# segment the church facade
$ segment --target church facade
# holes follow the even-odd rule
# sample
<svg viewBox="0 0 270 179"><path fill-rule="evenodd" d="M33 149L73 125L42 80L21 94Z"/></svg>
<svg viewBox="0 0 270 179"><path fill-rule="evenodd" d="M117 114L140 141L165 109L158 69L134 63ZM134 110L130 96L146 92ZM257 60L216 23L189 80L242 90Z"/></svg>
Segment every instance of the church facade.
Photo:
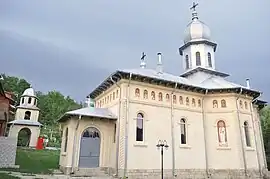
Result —
<svg viewBox="0 0 270 179"><path fill-rule="evenodd" d="M118 70L112 74L90 93L89 98L93 99L94 107L87 107L66 113L59 120L63 130L62 143L59 168L67 174L74 173L86 168L105 168L112 175L131 178L156 178L160 177L161 159L160 151L156 146L160 140L165 140L168 147L164 152L164 174L169 177L176 178L193 177L197 178L238 177L262 177L267 170L267 166L264 148L260 121L258 111L267 103L259 99L261 93L257 90L251 89L248 80L246 86L239 85L231 82L225 78L230 75L216 70L215 55L217 44L212 41L209 27L199 20L197 13L194 6L192 13L192 21L188 24L184 37L184 44L179 48L179 52L183 59L184 72L180 77L164 72L162 68L162 54L158 53L157 69L148 69L143 55L140 68Z"/></svg>

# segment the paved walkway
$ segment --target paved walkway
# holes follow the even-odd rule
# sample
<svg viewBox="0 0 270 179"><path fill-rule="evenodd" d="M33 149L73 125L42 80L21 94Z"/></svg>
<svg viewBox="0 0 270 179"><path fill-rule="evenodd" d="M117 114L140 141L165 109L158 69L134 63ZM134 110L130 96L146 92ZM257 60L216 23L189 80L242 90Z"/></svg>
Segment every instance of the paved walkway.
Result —
<svg viewBox="0 0 270 179"><path fill-rule="evenodd" d="M73 177L61 174L48 175L32 174L23 173L17 172L1 171L0 172L1 173L6 173L10 175L18 177L22 179L111 179L111 177Z"/></svg>

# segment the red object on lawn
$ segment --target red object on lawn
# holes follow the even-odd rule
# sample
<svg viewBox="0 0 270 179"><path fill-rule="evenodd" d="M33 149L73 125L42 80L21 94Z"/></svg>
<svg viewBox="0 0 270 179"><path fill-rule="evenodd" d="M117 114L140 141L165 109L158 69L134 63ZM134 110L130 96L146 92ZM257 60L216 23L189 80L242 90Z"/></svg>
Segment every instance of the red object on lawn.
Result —
<svg viewBox="0 0 270 179"><path fill-rule="evenodd" d="M43 137L39 137L37 141L36 149L39 150L45 149L44 148L44 138Z"/></svg>

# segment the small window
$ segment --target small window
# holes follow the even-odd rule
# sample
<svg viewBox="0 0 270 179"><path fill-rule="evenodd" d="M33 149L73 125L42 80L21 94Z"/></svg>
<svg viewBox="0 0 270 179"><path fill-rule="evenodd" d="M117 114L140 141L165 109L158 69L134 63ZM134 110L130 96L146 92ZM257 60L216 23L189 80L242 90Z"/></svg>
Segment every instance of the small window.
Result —
<svg viewBox="0 0 270 179"><path fill-rule="evenodd" d="M65 131L64 142L65 140L64 145L64 152L67 152L68 136L68 129L67 127Z"/></svg>
<svg viewBox="0 0 270 179"><path fill-rule="evenodd" d="M177 100L176 95L173 95L173 103L176 104Z"/></svg>
<svg viewBox="0 0 270 179"><path fill-rule="evenodd" d="M196 103L194 98L192 98L192 106L195 107L196 107Z"/></svg>
<svg viewBox="0 0 270 179"><path fill-rule="evenodd" d="M209 51L207 57L208 55L208 66L211 67L212 67L212 63L211 54Z"/></svg>
<svg viewBox="0 0 270 179"><path fill-rule="evenodd" d="M166 94L166 101L169 102L170 101L170 97L169 94Z"/></svg>
<svg viewBox="0 0 270 179"><path fill-rule="evenodd" d="M139 88L136 88L135 91L135 95L136 97L140 97L140 92Z"/></svg>
<svg viewBox="0 0 270 179"><path fill-rule="evenodd" d="M245 109L248 109L248 104L245 100L244 105L245 105Z"/></svg>
<svg viewBox="0 0 270 179"><path fill-rule="evenodd" d="M115 100L115 92L113 92L113 100Z"/></svg>
<svg viewBox="0 0 270 179"><path fill-rule="evenodd" d="M189 106L189 99L190 98L186 97L186 105Z"/></svg>
<svg viewBox="0 0 270 179"><path fill-rule="evenodd" d="M247 147L251 147L250 137L249 132L249 126L247 121L245 121L244 124L244 129L245 135L246 145Z"/></svg>
<svg viewBox="0 0 270 179"><path fill-rule="evenodd" d="M24 98L22 98L22 104L24 104L25 100L24 102Z"/></svg>
<svg viewBox="0 0 270 179"><path fill-rule="evenodd" d="M144 90L144 99L148 99L148 91L146 90Z"/></svg>
<svg viewBox="0 0 270 179"><path fill-rule="evenodd" d="M218 108L218 104L217 100L213 100L213 108Z"/></svg>
<svg viewBox="0 0 270 179"><path fill-rule="evenodd" d="M241 109L242 107L243 109L243 103L241 99L239 103Z"/></svg>
<svg viewBox="0 0 270 179"><path fill-rule="evenodd" d="M152 100L155 100L155 92L153 91L152 90L151 95Z"/></svg>
<svg viewBox="0 0 270 179"><path fill-rule="evenodd" d="M226 100L222 99L221 102L221 106L222 108L226 108L227 107L226 104Z"/></svg>
<svg viewBox="0 0 270 179"><path fill-rule="evenodd" d="M116 131L117 127L115 123L114 125L114 144L116 141Z"/></svg>
<svg viewBox="0 0 270 179"><path fill-rule="evenodd" d="M119 90L117 90L116 93L116 98L120 97L119 96Z"/></svg>
<svg viewBox="0 0 270 179"><path fill-rule="evenodd" d="M142 113L138 113L137 115L136 124L136 141L143 141L144 136L143 136L144 134L144 130L143 132L144 128L144 124L143 126L144 122L144 117Z"/></svg>
<svg viewBox="0 0 270 179"><path fill-rule="evenodd" d="M28 99L28 104L31 104L32 100L32 98L30 96Z"/></svg>
<svg viewBox="0 0 270 179"><path fill-rule="evenodd" d="M201 100L199 98L198 103L198 107L201 107Z"/></svg>
<svg viewBox="0 0 270 179"><path fill-rule="evenodd" d="M181 96L179 96L179 103L182 104L183 104L183 97Z"/></svg>
<svg viewBox="0 0 270 179"><path fill-rule="evenodd" d="M186 65L186 69L189 69L190 68L189 61L189 56L187 54L185 57Z"/></svg>
<svg viewBox="0 0 270 179"><path fill-rule="evenodd" d="M24 119L26 120L30 120L31 116L31 112L30 111L26 111L25 114Z"/></svg>
<svg viewBox="0 0 270 179"><path fill-rule="evenodd" d="M163 101L163 96L161 92L159 92L158 98L159 96L159 101Z"/></svg>
<svg viewBox="0 0 270 179"><path fill-rule="evenodd" d="M201 66L201 59L200 52L196 52L196 66Z"/></svg>
<svg viewBox="0 0 270 179"><path fill-rule="evenodd" d="M181 119L180 122L180 143L183 144L187 144L187 129L186 126L187 128L186 121L185 119Z"/></svg>
<svg viewBox="0 0 270 179"><path fill-rule="evenodd" d="M110 94L110 98L109 99L111 103L112 98L112 94Z"/></svg>

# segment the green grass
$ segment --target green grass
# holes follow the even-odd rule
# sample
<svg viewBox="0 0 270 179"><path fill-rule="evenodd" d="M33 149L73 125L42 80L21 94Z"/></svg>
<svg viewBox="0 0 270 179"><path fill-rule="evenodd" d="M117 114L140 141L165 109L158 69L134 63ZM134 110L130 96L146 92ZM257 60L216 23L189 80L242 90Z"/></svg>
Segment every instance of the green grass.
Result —
<svg viewBox="0 0 270 179"><path fill-rule="evenodd" d="M27 149L19 148L17 149L16 160L16 165L20 165L20 168L16 169L4 169L4 170L20 172L26 173L41 174L50 174L52 173L54 169L58 169L59 163L59 156L60 152L59 151L45 150L41 150Z"/></svg>
<svg viewBox="0 0 270 179"><path fill-rule="evenodd" d="M0 173L0 178L3 179L19 179L21 178L17 177L10 175L6 173Z"/></svg>

